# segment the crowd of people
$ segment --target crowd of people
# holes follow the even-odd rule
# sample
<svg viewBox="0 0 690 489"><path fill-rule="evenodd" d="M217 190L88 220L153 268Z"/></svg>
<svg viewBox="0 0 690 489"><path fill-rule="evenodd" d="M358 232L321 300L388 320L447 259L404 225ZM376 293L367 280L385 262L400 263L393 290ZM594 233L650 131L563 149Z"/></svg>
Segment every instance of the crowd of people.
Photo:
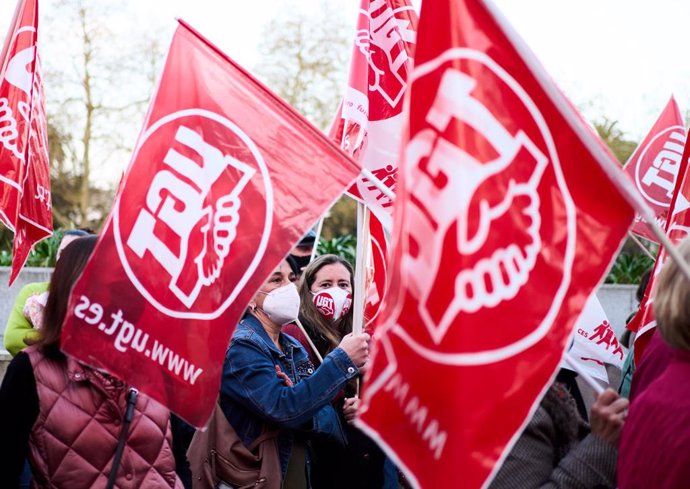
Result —
<svg viewBox="0 0 690 489"><path fill-rule="evenodd" d="M60 351L60 335L71 289L93 251L97 238L85 232L67 233L49 284L31 284L21 291L8 322L4 341L13 358L0 388L0 473L3 487L76 488L112 487L173 488L249 487L280 488L395 488L408 486L404 477L376 444L353 424L360 402L357 394L369 356L370 335L353 332L354 272L350 262L336 255L323 255L311 260L311 250L302 249L281 262L253 297L231 339L224 362L217 406L207 431L197 431L124 382L78 361ZM685 393L685 377L690 371L690 285L671 259L660 274L654 305L659 329L633 375L629 401L610 387L598 396L587 412L573 375L563 370L546 392L536 412L510 450L489 487L493 488L684 488L690 480L690 470L683 454L690 444L684 425L684 410L690 406L690 393ZM690 262L690 240L679 249ZM306 236L301 248L313 247L313 237Z"/></svg>

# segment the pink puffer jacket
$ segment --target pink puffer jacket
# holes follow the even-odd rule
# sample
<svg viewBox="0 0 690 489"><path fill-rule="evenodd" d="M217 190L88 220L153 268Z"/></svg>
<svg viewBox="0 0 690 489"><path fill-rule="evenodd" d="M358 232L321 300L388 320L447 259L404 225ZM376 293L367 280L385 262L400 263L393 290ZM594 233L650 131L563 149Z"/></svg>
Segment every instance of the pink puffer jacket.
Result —
<svg viewBox="0 0 690 489"><path fill-rule="evenodd" d="M29 355L35 376L39 402L39 414L30 437L30 457L33 475L33 487L57 489L101 488L106 486L117 445L125 413L127 388L122 382L87 367L68 357L66 361L57 361L47 358L33 346L24 351ZM139 488L182 488L182 484L176 476L169 423L169 411L140 393L136 402L135 414L131 423L115 486L120 489Z"/></svg>

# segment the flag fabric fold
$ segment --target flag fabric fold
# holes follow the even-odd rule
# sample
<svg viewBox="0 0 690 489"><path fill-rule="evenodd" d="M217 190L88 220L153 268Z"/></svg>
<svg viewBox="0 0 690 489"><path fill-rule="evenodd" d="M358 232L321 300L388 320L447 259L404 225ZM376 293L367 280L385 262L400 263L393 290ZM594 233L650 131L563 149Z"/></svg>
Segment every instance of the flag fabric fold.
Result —
<svg viewBox="0 0 690 489"><path fill-rule="evenodd" d="M403 112L404 96L409 85L408 78L412 65L418 17L409 0L361 0L347 86L343 99L329 132L331 138L347 153L358 161L393 192L397 182L399 149L403 137L405 120ZM384 229L391 230L393 201L379 190L363 175L347 190L350 195L367 206L370 211L368 234L372 240L368 256L364 315L366 330L372 331L378 318L386 287L386 264L388 253L388 243Z"/></svg>
<svg viewBox="0 0 690 489"><path fill-rule="evenodd" d="M51 199L47 133L47 122L40 61L38 50L38 34L39 20L37 0L20 0L0 58L1 67L0 76L0 140L0 221L14 232L12 264L9 282L11 286L18 275L35 243L52 234L52 203Z"/></svg>
<svg viewBox="0 0 690 489"><path fill-rule="evenodd" d="M635 213L629 203L637 198L616 161L554 85L526 47L488 1L445 1L423 3L409 96L409 133L403 145L396 197L388 291L372 348L358 425L379 442L418 487L485 488L553 380L577 319L620 247Z"/></svg>
<svg viewBox="0 0 690 489"><path fill-rule="evenodd" d="M690 234L690 179L688 173L688 160L690 156L690 146L686 140L678 166L674 189L665 222L665 232L670 241L674 246L678 244ZM635 363L638 364L653 333L656 328L656 321L654 317L653 304L656 280L669 256L665 247L660 247L645 293L636 314L626 327L636 333L633 349Z"/></svg>
<svg viewBox="0 0 690 489"><path fill-rule="evenodd" d="M682 165L681 160L686 137L686 133L683 116L673 95L647 135L637 147L626 163L624 168L626 173L631 179L643 198L653 211L656 222L661 229L666 229L666 224L679 170ZM648 240L658 243L658 239L651 231L642 217L638 214L630 231Z"/></svg>
<svg viewBox="0 0 690 489"><path fill-rule="evenodd" d="M205 425L218 395L222 365L232 332L253 295L302 235L352 182L361 169L320 132L185 23L180 21L132 158L96 249L72 293L63 329L62 346L66 352L98 368L102 368L123 379L165 405L195 426ZM319 192L298 190L312 188L316 178Z"/></svg>
<svg viewBox="0 0 690 489"><path fill-rule="evenodd" d="M574 329L573 341L568 351L571 361L576 362L592 377L610 384L606 366L610 365L619 369L623 368L626 352L620 344L604 310L595 293L591 295L576 323ZM573 370L566 362L561 368Z"/></svg>
<svg viewBox="0 0 690 489"><path fill-rule="evenodd" d="M403 104L414 54L418 16L409 0L361 0L347 86L343 100L330 130L330 136L339 144L343 150L357 160L386 186L395 191L397 181L399 148L403 137L404 125ZM386 229L390 230L393 201L361 175L347 193L365 203Z"/></svg>

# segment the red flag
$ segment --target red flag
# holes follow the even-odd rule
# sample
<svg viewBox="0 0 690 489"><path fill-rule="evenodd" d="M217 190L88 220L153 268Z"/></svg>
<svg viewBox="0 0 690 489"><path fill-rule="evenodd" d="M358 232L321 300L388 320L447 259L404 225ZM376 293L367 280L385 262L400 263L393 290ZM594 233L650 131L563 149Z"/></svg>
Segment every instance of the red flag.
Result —
<svg viewBox="0 0 690 489"><path fill-rule="evenodd" d="M387 277L388 245L385 233L381 223L372 213L369 223L371 243L371 248L369 254L370 261L368 269L369 273L367 284L367 294L365 300L364 316L366 321L365 326L365 330L371 333L376 325L382 306L387 287Z"/></svg>
<svg viewBox="0 0 690 489"><path fill-rule="evenodd" d="M231 333L254 293L300 237L353 180L361 169L311 125L183 22L175 33L161 79L124 181L96 249L72 293L61 344L66 352L126 380L197 426L202 426L210 415L217 397L223 360ZM312 187L318 177L318 192L296 191ZM327 177L321 170L326 161L329 169Z"/></svg>
<svg viewBox="0 0 690 489"><path fill-rule="evenodd" d="M403 102L408 83L416 37L417 15L409 0L362 0L359 15L346 93L330 132L331 136L341 145L342 149L359 161L387 186L394 191L397 179L399 150L404 127ZM392 201L363 176L347 191L356 199L363 200L387 229L391 228Z"/></svg>
<svg viewBox="0 0 690 489"><path fill-rule="evenodd" d="M359 161L387 186L394 191L397 179L399 150L403 135L405 120L402 111L404 98L416 40L417 14L408 0L362 0L357 25L347 89L329 134L346 152ZM392 200L386 196L367 179L361 176L348 191L354 198L365 202L371 211L369 231L371 238L368 289L366 295L365 314L367 330L373 328L381 306L386 286L386 262L389 248L383 228L391 229Z"/></svg>
<svg viewBox="0 0 690 489"><path fill-rule="evenodd" d="M665 232L670 240L675 246L690 234L690 177L688 173L688 160L690 156L690 145L686 142L680 162L673 197L669 207L670 211L667 215ZM661 247L643 298L637 313L627 326L628 329L637 333L634 343L634 353L635 363L639 362L656 326L653 310L653 300L656 278L660 273L668 257L666 249Z"/></svg>
<svg viewBox="0 0 690 489"><path fill-rule="evenodd" d="M34 244L52 234L52 206L51 202L47 134L47 125L39 56L37 48L38 30L38 1L20 0L0 59L2 66L0 81L0 158L0 220L14 232L12 268L9 283L13 283L27 259Z"/></svg>
<svg viewBox="0 0 690 489"><path fill-rule="evenodd" d="M636 149L626 163L625 170L647 203L652 209L660 228L665 229L669 208L675 187L686 137L686 133L682 114L675 99L671 97L668 103L648 134ZM638 214L631 231L651 241L658 242L656 237Z"/></svg>
<svg viewBox="0 0 690 489"><path fill-rule="evenodd" d="M387 319L376 332L359 425L379 441L418 487L483 487L492 476L552 382L575 323L594 287L604 276L635 214L620 192L633 199L627 179L615 161L555 87L531 53L487 1L439 1L423 3L410 96L409 135L403 153L396 205L390 286L381 315Z"/></svg>

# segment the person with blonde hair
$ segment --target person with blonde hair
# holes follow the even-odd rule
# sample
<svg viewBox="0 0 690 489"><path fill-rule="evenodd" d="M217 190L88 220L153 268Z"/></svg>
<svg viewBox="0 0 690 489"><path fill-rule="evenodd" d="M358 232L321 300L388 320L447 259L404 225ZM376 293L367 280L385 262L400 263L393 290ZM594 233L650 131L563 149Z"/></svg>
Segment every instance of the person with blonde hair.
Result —
<svg viewBox="0 0 690 489"><path fill-rule="evenodd" d="M690 431L687 421L687 415L690 411L690 319L690 281L674 261L668 259L657 279L653 306L658 334L671 350L668 360L664 360L665 368L658 370L658 375L633 397L628 418L622 434L618 464L618 482L621 489L651 488L662 489L679 489L688 487L690 480ZM686 263L690 262L690 239L685 238L678 249ZM655 352L645 352L643 363L649 355Z"/></svg>

